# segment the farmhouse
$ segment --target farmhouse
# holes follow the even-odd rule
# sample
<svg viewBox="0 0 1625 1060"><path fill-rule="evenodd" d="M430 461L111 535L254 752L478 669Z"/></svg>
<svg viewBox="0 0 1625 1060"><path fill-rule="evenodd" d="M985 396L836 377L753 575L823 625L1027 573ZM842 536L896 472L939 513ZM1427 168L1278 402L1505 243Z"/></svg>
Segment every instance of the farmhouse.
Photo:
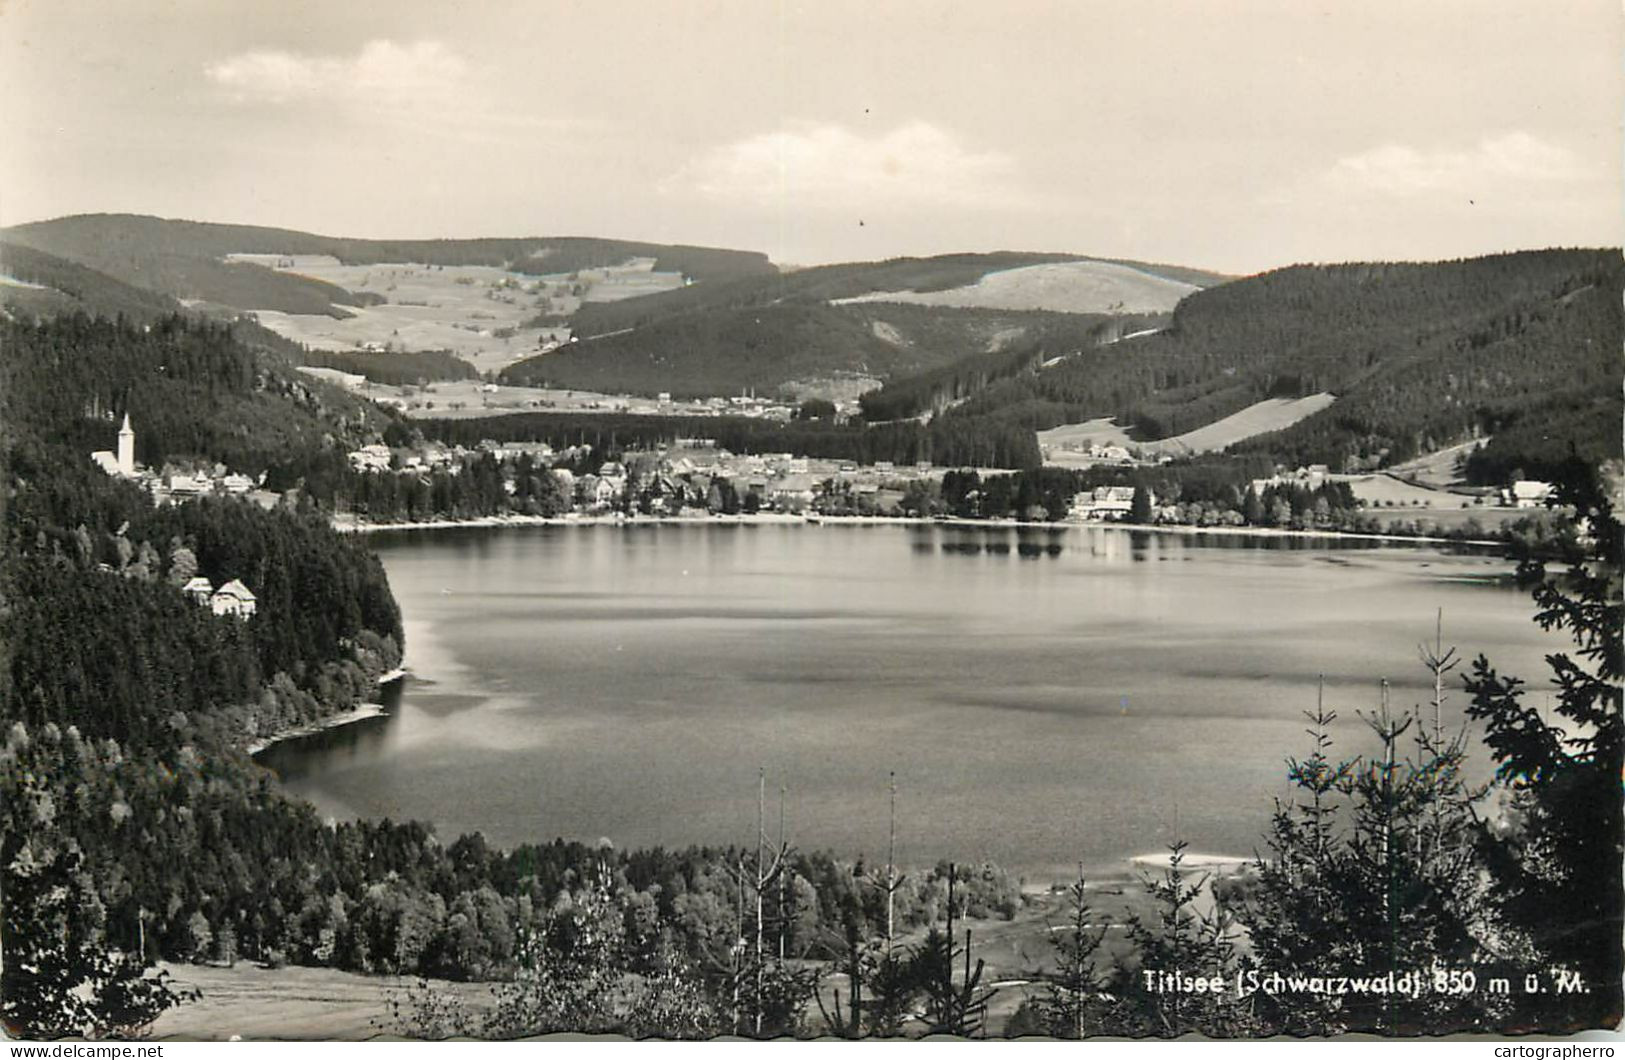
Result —
<svg viewBox="0 0 1625 1060"><path fill-rule="evenodd" d="M812 476L807 474L790 474L773 483L769 496L774 507L780 511L797 512L805 510L815 500L815 483Z"/></svg>
<svg viewBox="0 0 1625 1060"><path fill-rule="evenodd" d="M1503 492L1503 502L1508 506L1519 508L1534 508L1544 506L1552 490L1552 486L1548 483L1534 480L1518 480Z"/></svg>
<svg viewBox="0 0 1625 1060"><path fill-rule="evenodd" d="M233 579L216 590L210 598L210 603L213 614L217 616L229 616L246 619L254 616L258 599L241 581Z"/></svg>
<svg viewBox="0 0 1625 1060"><path fill-rule="evenodd" d="M167 486L170 497L178 501L185 500L211 492L211 483L204 475L178 474L170 475Z"/></svg>
<svg viewBox="0 0 1625 1060"><path fill-rule="evenodd" d="M208 605L214 592L213 585L207 577L197 576L189 580L181 591L200 606Z"/></svg>
<svg viewBox="0 0 1625 1060"><path fill-rule="evenodd" d="M359 471L388 471L391 463L391 451L387 446L376 444L364 446L348 454L352 467Z"/></svg>

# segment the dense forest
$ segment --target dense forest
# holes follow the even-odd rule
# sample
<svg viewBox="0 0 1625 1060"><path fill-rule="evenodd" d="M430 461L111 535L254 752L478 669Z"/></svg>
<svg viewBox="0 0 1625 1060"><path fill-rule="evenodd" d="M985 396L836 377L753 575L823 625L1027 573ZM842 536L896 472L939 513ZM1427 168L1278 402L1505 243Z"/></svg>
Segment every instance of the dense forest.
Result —
<svg viewBox="0 0 1625 1060"><path fill-rule="evenodd" d="M29 286L10 284L0 286L0 296L9 309L26 316L53 316L79 309L95 315L145 320L181 312L181 304L172 297L123 282L84 266L22 244L0 241L0 272Z"/></svg>
<svg viewBox="0 0 1625 1060"><path fill-rule="evenodd" d="M687 436L713 438L718 446L741 454L782 452L870 464L882 460L905 465L927 460L940 465L1006 468L1035 467L1042 461L1034 434L981 420L963 419L924 426L910 422L874 425L840 424L818 420L773 421L741 417L704 418L618 414L522 413L455 420L414 420L411 424L428 438L471 447L486 439L502 442L541 441L559 448L586 444L606 453L653 446Z"/></svg>
<svg viewBox="0 0 1625 1060"><path fill-rule="evenodd" d="M137 461L157 468L167 461L205 461L253 476L298 462L303 453L344 450L381 432L391 420L376 406L295 371L287 358L243 346L227 325L173 315L144 326L74 315L33 323L0 320L0 348L7 350L0 372L7 427L66 450L78 464L94 450L111 448L122 415L128 411L137 429Z"/></svg>
<svg viewBox="0 0 1625 1060"><path fill-rule="evenodd" d="M300 383L291 369L236 342L225 328L176 317L141 327L73 316L44 324L0 324L0 422L4 429L5 564L4 669L9 717L76 724L85 734L163 746L198 720L228 709L236 730L262 730L354 704L400 656L401 622L380 566L365 548L332 532L321 515L288 507L270 513L238 497L156 507L138 484L108 477L88 460L90 449L110 447L117 424L114 411L137 410L137 458L147 463L221 464L242 472L269 474L295 451L341 448L346 431L359 436L377 416L336 390ZM243 628L221 622L184 598L179 588L195 576L243 582L259 599L259 614Z"/></svg>
<svg viewBox="0 0 1625 1060"><path fill-rule="evenodd" d="M938 414L1005 378L1038 370L1042 366L1089 349L1113 343L1124 335L1161 326L1167 322L1166 315L1101 315L1028 312L1016 314L973 310L947 311L909 306L875 305L862 308L902 334L914 335L917 326L985 315L995 327L984 344L948 362L913 374L895 376L878 389L869 391L859 398L863 414L870 423L901 419L927 413Z"/></svg>
<svg viewBox="0 0 1625 1060"><path fill-rule="evenodd" d="M1265 398L1331 392L1338 403L1284 431L1242 442L1238 449L1269 454L1290 465L1316 462L1347 471L1400 461L1431 449L1512 428L1530 444L1538 433L1576 443L1584 456L1617 451L1617 430L1599 438L1596 427L1621 418L1618 354L1625 328L1620 296L1625 270L1616 251L1553 250L1424 265L1384 264L1292 267L1199 292L1181 302L1168 329L1068 359L1046 371L998 382L948 415L993 416L1036 430L1098 416L1114 416L1147 439L1171 436L1213 421ZM1517 461L1507 441L1498 447L1504 467Z"/></svg>
<svg viewBox="0 0 1625 1060"><path fill-rule="evenodd" d="M713 309L662 317L639 327L610 333L521 361L503 370L504 382L647 395L668 392L679 398L734 394L750 388L766 394L794 381L847 374L894 379L936 369L976 353L1023 344L1055 357L1104 342L1141 327L1150 318L1034 311L948 309L879 303L841 306L793 300L771 305ZM661 297L651 296L612 304L629 305Z"/></svg>
<svg viewBox="0 0 1625 1060"><path fill-rule="evenodd" d="M311 349L302 353L299 359L306 365L331 368L364 376L372 383L393 386L422 385L438 381L453 381L479 378L479 371L470 363L446 351L408 351L390 352L328 351Z"/></svg>

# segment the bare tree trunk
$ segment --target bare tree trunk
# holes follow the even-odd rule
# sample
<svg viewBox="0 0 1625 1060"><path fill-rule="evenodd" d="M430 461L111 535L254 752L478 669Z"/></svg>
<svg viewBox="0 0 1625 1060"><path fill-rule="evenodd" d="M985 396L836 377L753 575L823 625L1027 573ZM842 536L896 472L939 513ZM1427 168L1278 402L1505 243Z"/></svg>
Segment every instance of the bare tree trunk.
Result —
<svg viewBox="0 0 1625 1060"><path fill-rule="evenodd" d="M765 813L765 769L759 769L759 787L756 853L756 884L755 889L756 911L755 936L755 970L754 1027L756 1035L760 1036L762 1028L763 948L763 893L765 882L763 875L763 847L765 839L764 817Z"/></svg>
<svg viewBox="0 0 1625 1060"><path fill-rule="evenodd" d="M888 963L892 955L894 932L894 898L897 887L895 876L896 817L896 804L897 788L894 770L890 775L890 802L888 855L886 885L887 891L885 946Z"/></svg>

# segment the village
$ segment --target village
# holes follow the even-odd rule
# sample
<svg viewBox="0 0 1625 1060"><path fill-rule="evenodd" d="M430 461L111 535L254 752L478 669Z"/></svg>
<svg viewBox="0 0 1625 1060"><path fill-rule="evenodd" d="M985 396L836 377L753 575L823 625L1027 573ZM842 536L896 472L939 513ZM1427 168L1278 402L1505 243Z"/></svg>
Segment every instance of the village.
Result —
<svg viewBox="0 0 1625 1060"><path fill-rule="evenodd" d="M972 505L944 503L945 484L951 475L1011 475L1005 472L877 461L869 465L788 453L736 454L698 435L646 450L596 454L588 444L557 449L547 443L483 441L472 447L428 441L407 445L368 444L348 453L349 468L364 479L375 475L422 486L437 477L451 482L481 462L500 476L504 494L525 501L512 509L547 515L695 517L765 513L801 516L851 516L922 517L985 514ZM1335 475L1324 465L1310 465L1252 481L1247 492L1255 499L1284 492L1312 496L1331 484L1344 484L1360 509L1434 509L1432 517L1503 517L1544 506L1551 487L1542 481L1518 480L1499 490L1480 490L1470 495L1427 489L1383 475ZM1160 502L1149 488L1115 483L1074 492L1062 513L1053 504L1015 513L1039 521L1165 523L1240 527L1260 522L1303 530L1325 525L1324 515L1292 521L1290 511L1266 519L1253 512ZM147 467L135 461L135 432L127 412L117 434L117 449L92 452L91 459L103 472L138 483L158 506L209 496L233 497L268 509L287 502L287 495L263 488L265 483L220 465ZM245 608L229 601L213 604L217 613L252 615L252 599ZM529 497L537 472L546 472L545 498ZM365 521L369 513L359 509L351 518Z"/></svg>

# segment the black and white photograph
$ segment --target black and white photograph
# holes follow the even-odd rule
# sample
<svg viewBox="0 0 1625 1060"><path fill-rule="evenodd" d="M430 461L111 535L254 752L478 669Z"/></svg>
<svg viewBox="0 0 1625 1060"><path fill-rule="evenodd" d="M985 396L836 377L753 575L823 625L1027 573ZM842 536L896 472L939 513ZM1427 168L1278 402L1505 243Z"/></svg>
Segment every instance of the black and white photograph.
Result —
<svg viewBox="0 0 1625 1060"><path fill-rule="evenodd" d="M1548 1044L1608 1057L1625 1018L1625 603L1625 6L1606 0L3 0L0 7L0 1019L11 1056L191 1057L200 1043L603 1041L941 1041L1384 1039Z"/></svg>

